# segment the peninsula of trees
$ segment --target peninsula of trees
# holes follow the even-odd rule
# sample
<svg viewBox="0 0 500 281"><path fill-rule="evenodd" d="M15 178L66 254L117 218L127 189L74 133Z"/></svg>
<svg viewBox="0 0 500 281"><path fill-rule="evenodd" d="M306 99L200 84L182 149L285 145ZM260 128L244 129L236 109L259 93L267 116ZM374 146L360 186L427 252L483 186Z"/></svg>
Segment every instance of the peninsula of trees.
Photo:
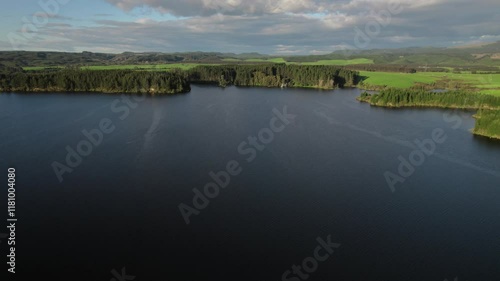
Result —
<svg viewBox="0 0 500 281"><path fill-rule="evenodd" d="M28 72L16 71L14 72L0 73L0 91L5 92L91 92L114 93L138 93L161 94L172 94L185 93L190 91L190 86L184 75L176 73L164 72L155 72L118 70L102 71L86 70L65 69L56 71Z"/></svg>
<svg viewBox="0 0 500 281"><path fill-rule="evenodd" d="M341 67L333 66L309 65L292 65L280 64L266 65L229 65L207 66L198 66L188 71L188 80L192 82L201 83L213 83L223 87L228 85L245 86L276 87L307 87L327 89L341 88L356 85L360 79L358 71L347 70Z"/></svg>
<svg viewBox="0 0 500 281"><path fill-rule="evenodd" d="M500 139L500 97L496 96L462 91L451 91L438 93L422 90L400 89L386 89L374 94L369 94L365 91L357 100L369 103L374 106L398 108L403 107L424 107L447 108L479 110L475 116L477 120L473 133L474 134L496 139Z"/></svg>
<svg viewBox="0 0 500 281"><path fill-rule="evenodd" d="M185 93L190 91L190 83L213 83L223 87L230 85L243 86L284 87L309 87L331 89L338 87L352 86L356 84L359 78L358 72L344 69L340 67L330 66L307 66L277 64L273 65L228 65L198 66L190 70L160 71L114 70L86 70L75 68L69 68L35 71L24 71L20 69L5 68L0 71L0 92L88 92L170 94Z"/></svg>

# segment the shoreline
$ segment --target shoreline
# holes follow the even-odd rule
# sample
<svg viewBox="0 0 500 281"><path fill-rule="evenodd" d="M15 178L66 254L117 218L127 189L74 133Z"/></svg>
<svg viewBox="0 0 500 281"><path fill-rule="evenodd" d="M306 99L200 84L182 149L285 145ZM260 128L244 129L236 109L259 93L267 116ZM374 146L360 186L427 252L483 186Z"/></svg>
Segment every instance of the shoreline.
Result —
<svg viewBox="0 0 500 281"><path fill-rule="evenodd" d="M455 109L467 111L476 111L473 117L476 120L474 129L471 129L471 133L476 136L487 138L491 140L498 141L500 142L500 132L494 132L488 133L488 129L482 127L487 125L483 125L480 121L482 114L486 113L493 113L500 112L500 107L488 106L476 106L468 105L470 106L454 105L441 105L437 103L432 102L432 104L421 103L411 104L401 104L395 105L391 103L383 104L371 101L373 94L368 94L370 95L360 96L355 99L362 103L367 103L371 106L389 109L402 109L406 108L421 109Z"/></svg>
<svg viewBox="0 0 500 281"><path fill-rule="evenodd" d="M369 94L356 97L357 101L370 104L372 106L390 109L416 108L423 109L429 108L448 109L456 109L468 111L476 111L476 115L474 115L476 122L475 126L471 131L472 134L492 140L500 141L500 134L495 132L490 134L482 128L479 121L481 112L481 110L500 111L500 107L463 105L443 105L429 101L433 104L426 103L402 104L395 104L391 103L381 104L376 102L372 102L371 99L374 96L379 94ZM189 82L189 90L170 92L153 92L151 91L143 92L103 91L104 90L89 90L67 91L52 89L43 89L37 88L29 91L23 90L14 90L6 91L0 88L0 92L5 93L34 94L43 94L47 93L64 94L94 94L117 95L121 94L136 95L161 96L172 96L176 95L187 94L191 92L191 85L207 85L224 88L214 83L205 83ZM345 89L347 88L363 90L363 88L358 86L352 86L328 88L313 86L304 87L292 86L283 87L265 86L245 86L227 85L230 86L248 88L268 88L283 89L287 88L294 89L311 89L325 91L333 91L337 89ZM413 91L411 90L405 89L408 91Z"/></svg>

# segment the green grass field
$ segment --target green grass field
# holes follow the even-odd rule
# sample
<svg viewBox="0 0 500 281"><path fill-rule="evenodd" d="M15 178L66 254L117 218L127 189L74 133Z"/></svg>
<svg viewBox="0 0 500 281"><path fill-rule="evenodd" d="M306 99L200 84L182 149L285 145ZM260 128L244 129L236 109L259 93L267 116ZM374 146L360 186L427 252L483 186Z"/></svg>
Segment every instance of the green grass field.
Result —
<svg viewBox="0 0 500 281"><path fill-rule="evenodd" d="M424 83L429 84L441 80L446 79L463 83L469 84L473 87L478 88L484 93L498 95L500 95L500 74L462 74L433 72L422 72L413 74L405 73L370 72L364 71L360 71L361 76L368 77L364 82L365 84L377 86L385 86L399 88L407 88L411 87L417 83Z"/></svg>
<svg viewBox="0 0 500 281"><path fill-rule="evenodd" d="M242 61L242 60L234 58L224 58L226 59L222 59L222 61L231 62L238 62Z"/></svg>
<svg viewBox="0 0 500 281"><path fill-rule="evenodd" d="M373 64L374 62L373 60L369 59L359 58L361 59L341 60L322 60L314 62L310 62L300 63L302 65L333 65L342 66L360 64Z"/></svg>
<svg viewBox="0 0 500 281"><path fill-rule="evenodd" d="M342 66L358 64L374 64L373 60L369 59L359 58L361 59L341 60L322 60L314 62L306 62L302 63L292 62L287 62L284 58L262 59L251 59L241 60L233 58L227 58L222 61L231 62L259 62L282 63L292 64L311 65L333 65Z"/></svg>
<svg viewBox="0 0 500 281"><path fill-rule="evenodd" d="M282 58L274 58L272 59L247 59L243 61L248 62L263 62L280 63L286 63L286 61Z"/></svg>
<svg viewBox="0 0 500 281"><path fill-rule="evenodd" d="M386 86L398 88L408 88L412 86L416 83L431 83L435 82L441 78L430 75L427 75L430 73L419 73L411 74L407 73L377 72L360 71L360 76L367 77L363 83L376 86Z"/></svg>
<svg viewBox="0 0 500 281"><path fill-rule="evenodd" d="M42 70L50 68L63 68L62 66L58 66L46 67L40 66L42 67L23 67L24 70L29 71L35 71Z"/></svg>
<svg viewBox="0 0 500 281"><path fill-rule="evenodd" d="M286 61L282 58L263 59L247 59L243 60L232 58L227 58L222 60L222 61L229 62L259 62L278 63L286 63Z"/></svg>
<svg viewBox="0 0 500 281"><path fill-rule="evenodd" d="M478 88L483 89L487 91L500 91L500 74L450 74L450 78L454 80L460 80L470 84L474 85Z"/></svg>

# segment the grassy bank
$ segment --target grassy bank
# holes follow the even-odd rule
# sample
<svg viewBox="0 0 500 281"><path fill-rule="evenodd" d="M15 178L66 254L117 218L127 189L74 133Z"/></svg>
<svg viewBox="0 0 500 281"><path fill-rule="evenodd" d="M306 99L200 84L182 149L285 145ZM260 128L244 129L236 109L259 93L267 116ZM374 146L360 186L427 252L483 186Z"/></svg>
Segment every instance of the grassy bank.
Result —
<svg viewBox="0 0 500 281"><path fill-rule="evenodd" d="M475 116L476 120L476 125L473 131L474 134L490 138L496 139L500 139L500 110L479 110Z"/></svg>

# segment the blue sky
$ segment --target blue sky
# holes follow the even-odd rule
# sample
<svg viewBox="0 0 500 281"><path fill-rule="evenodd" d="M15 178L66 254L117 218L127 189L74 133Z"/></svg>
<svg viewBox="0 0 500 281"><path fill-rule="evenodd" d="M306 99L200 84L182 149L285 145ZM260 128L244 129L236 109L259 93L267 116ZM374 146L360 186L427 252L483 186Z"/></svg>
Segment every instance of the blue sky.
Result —
<svg viewBox="0 0 500 281"><path fill-rule="evenodd" d="M185 0L178 1L166 0L46 0L37 1L19 0L2 2L0 33L0 50L46 50L80 52L85 51L119 53L126 51L144 52L148 51L167 52L197 51L244 52L256 52L287 55L300 54L322 54L345 48L356 49L391 48L414 46L453 46L479 42L489 42L500 41L500 0L462 0L341 0L337 1L317 0ZM40 3L50 4L51 9L45 9Z"/></svg>

